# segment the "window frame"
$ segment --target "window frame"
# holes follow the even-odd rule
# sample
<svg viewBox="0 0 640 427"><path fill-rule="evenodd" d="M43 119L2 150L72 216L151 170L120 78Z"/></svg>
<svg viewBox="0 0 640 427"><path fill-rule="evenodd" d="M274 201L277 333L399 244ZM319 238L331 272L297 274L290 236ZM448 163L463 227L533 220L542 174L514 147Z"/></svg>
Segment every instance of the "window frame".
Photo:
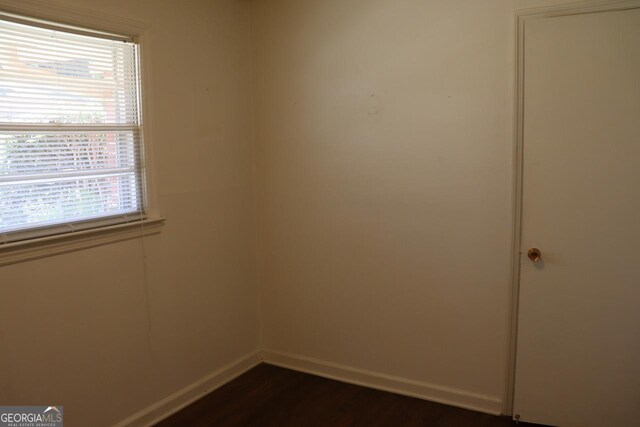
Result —
<svg viewBox="0 0 640 427"><path fill-rule="evenodd" d="M104 14L95 10L56 5L38 0L22 0L18 2L11 0L0 0L0 20L8 16L8 20L35 21L44 26L48 23L66 31L99 36L106 34L130 40L138 45L138 63L139 85L138 94L140 161L141 212L118 218L106 217L83 221L72 221L68 223L46 227L36 227L20 231L21 239L2 243L0 238L0 266L3 265L109 243L159 233L165 220L157 210L150 129L151 116L149 107L150 101L149 91L150 79L148 63L148 50L145 43L149 24L128 18ZM43 234L40 228L45 228L55 232Z"/></svg>

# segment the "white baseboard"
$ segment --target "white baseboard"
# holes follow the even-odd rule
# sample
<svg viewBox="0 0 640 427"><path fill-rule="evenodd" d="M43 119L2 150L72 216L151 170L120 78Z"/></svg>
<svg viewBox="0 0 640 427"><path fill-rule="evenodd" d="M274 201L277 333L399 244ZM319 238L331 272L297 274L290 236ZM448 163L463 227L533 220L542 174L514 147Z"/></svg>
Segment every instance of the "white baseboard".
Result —
<svg viewBox="0 0 640 427"><path fill-rule="evenodd" d="M116 424L114 427L134 427L151 426L169 416L180 410L237 377L262 362L261 352L255 352L239 359L209 374L193 383Z"/></svg>
<svg viewBox="0 0 640 427"><path fill-rule="evenodd" d="M495 415L502 415L503 403L500 398L478 394L470 392L378 373L363 370L306 357L284 354L265 350L262 354L265 363L345 382L431 401Z"/></svg>
<svg viewBox="0 0 640 427"><path fill-rule="evenodd" d="M119 422L113 427L149 427L175 413L254 367L263 362L277 366L353 384L472 410L497 415L502 414L503 402L499 398L402 378L373 372L306 357L286 354L270 351L259 351L245 356L211 373L154 404Z"/></svg>

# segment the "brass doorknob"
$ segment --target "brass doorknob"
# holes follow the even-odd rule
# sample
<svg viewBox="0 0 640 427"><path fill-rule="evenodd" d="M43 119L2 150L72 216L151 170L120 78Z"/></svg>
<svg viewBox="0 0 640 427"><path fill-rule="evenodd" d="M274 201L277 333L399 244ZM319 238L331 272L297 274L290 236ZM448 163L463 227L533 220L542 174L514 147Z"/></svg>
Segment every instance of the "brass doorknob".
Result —
<svg viewBox="0 0 640 427"><path fill-rule="evenodd" d="M536 262L542 259L542 254L539 248L530 248L528 251L528 257L531 261Z"/></svg>

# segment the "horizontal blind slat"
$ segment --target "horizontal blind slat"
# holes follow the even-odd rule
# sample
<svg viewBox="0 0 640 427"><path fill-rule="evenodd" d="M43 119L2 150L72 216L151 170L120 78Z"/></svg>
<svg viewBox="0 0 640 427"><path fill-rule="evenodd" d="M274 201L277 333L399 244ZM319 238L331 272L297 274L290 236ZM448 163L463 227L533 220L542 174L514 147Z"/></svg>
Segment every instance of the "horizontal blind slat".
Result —
<svg viewBox="0 0 640 427"><path fill-rule="evenodd" d="M17 185L12 188L7 188L0 186L0 206L14 204L14 209L4 215L0 215L0 225L4 228L20 226L21 221L33 224L53 220L68 218L77 218L98 212L106 215L110 215L123 209L134 210L139 210L139 189L133 174L119 176L77 179L58 183L42 183L22 185Z"/></svg>
<svg viewBox="0 0 640 427"><path fill-rule="evenodd" d="M26 230L62 224L141 212L143 196L138 104L139 78L137 67L137 46L132 43L93 37L5 21L0 16L0 233L21 235Z"/></svg>

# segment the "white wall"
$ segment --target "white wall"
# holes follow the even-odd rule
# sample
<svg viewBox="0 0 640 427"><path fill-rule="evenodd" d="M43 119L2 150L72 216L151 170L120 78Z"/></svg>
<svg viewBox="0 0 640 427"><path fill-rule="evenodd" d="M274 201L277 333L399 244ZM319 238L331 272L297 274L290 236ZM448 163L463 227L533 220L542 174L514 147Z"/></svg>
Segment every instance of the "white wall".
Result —
<svg viewBox="0 0 640 427"><path fill-rule="evenodd" d="M512 223L513 10L559 1L463 0L325 0L321 1L255 0L252 15L256 109L256 179L258 191L259 277L262 292L264 345L267 350L365 370L502 400L506 379Z"/></svg>
<svg viewBox="0 0 640 427"><path fill-rule="evenodd" d="M145 239L148 295L145 286L142 242L135 240L0 268L0 404L63 404L68 426L91 426L112 425L228 363L258 349L258 314L255 268L255 234L253 217L250 73L250 35L248 2L239 0L70 0L53 4L76 6L149 23L148 46L150 60L152 105L146 118L150 121L160 213L168 218L163 234Z"/></svg>

